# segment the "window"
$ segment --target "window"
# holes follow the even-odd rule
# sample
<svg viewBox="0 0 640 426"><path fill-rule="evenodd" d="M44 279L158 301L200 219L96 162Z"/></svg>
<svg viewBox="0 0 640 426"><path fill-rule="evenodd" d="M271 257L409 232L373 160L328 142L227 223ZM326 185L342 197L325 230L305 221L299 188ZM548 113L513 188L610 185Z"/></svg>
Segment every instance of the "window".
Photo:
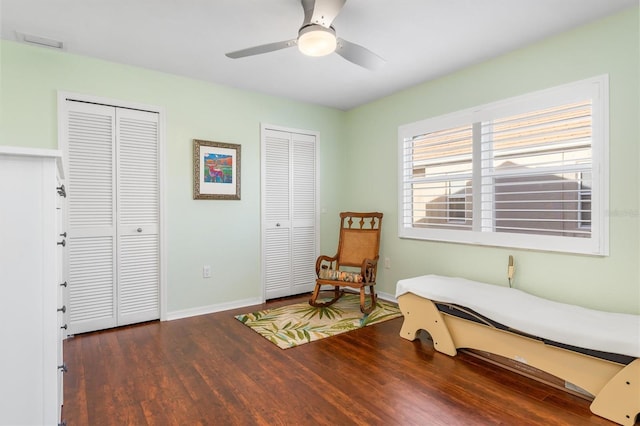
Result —
<svg viewBox="0 0 640 426"><path fill-rule="evenodd" d="M402 126L399 130L399 166L401 171L399 198L399 237L534 249L606 255L608 225L603 215L608 203L607 193L608 79L602 76Z"/></svg>

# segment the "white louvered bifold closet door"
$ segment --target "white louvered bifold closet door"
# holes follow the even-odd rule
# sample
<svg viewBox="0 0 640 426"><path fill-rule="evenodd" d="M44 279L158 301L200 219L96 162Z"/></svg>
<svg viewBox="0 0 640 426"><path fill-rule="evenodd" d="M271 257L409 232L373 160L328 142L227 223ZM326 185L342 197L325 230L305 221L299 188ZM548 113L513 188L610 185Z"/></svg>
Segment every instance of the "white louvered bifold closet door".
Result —
<svg viewBox="0 0 640 426"><path fill-rule="evenodd" d="M291 265L291 243L290 194L290 135L268 129L263 136L263 192L264 202L263 213L265 217L264 226L263 262L264 266L263 270L265 290L267 299L290 295Z"/></svg>
<svg viewBox="0 0 640 426"><path fill-rule="evenodd" d="M68 295L69 335L159 318L159 225L158 114L79 102L67 101L65 107L68 116L66 150L69 165L68 194L68 232L69 236L68 269L69 280Z"/></svg>
<svg viewBox="0 0 640 426"><path fill-rule="evenodd" d="M316 232L316 213L317 208L316 191L316 141L314 136L292 133L292 156L293 188L291 204L292 208L292 261L293 265L292 286L292 294L297 294L312 290L315 284L315 263L318 254L316 248L318 240Z"/></svg>
<svg viewBox="0 0 640 426"><path fill-rule="evenodd" d="M73 334L116 326L116 290L114 284L116 272L116 251L115 190L116 186L115 167L115 108L74 102L67 102L68 116L67 156L69 177L68 182L68 304L68 333Z"/></svg>
<svg viewBox="0 0 640 426"><path fill-rule="evenodd" d="M311 291L315 283L315 262L318 254L317 227L316 146L316 136L269 129L263 129L262 137L263 239L263 279L266 300Z"/></svg>
<svg viewBox="0 0 640 426"><path fill-rule="evenodd" d="M117 287L118 325L122 325L151 320L159 318L159 179L158 114L154 113L124 109L117 109L118 177L117 205L118 215L118 272Z"/></svg>

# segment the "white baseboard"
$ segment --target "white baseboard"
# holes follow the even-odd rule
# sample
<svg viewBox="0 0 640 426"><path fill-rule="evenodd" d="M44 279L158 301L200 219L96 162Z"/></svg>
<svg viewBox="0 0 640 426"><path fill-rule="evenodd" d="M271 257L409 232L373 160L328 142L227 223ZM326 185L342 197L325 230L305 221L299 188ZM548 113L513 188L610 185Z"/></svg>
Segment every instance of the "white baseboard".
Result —
<svg viewBox="0 0 640 426"><path fill-rule="evenodd" d="M378 299L379 298L393 303L397 303L397 299L392 295L387 293L381 292L377 292Z"/></svg>
<svg viewBox="0 0 640 426"><path fill-rule="evenodd" d="M168 321L202 315L204 315L249 306L262 304L264 301L259 298L252 298L224 303L198 307L175 311L167 313L166 317L161 320ZM379 292L377 294L379 298L390 302L397 303L397 299L389 293Z"/></svg>
<svg viewBox="0 0 640 426"><path fill-rule="evenodd" d="M163 320L167 321L214 313L232 309L241 308L248 306L263 304L263 300L259 298L252 298L224 303L205 306L169 312Z"/></svg>

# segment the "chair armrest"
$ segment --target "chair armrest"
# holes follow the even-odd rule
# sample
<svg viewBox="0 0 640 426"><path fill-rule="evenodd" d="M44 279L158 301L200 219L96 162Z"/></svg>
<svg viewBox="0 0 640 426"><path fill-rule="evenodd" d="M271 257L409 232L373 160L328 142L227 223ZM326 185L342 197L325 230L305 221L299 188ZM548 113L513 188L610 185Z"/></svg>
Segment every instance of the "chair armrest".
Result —
<svg viewBox="0 0 640 426"><path fill-rule="evenodd" d="M316 265L316 276L318 276L321 268L325 268L334 269L334 263L337 259L337 255L336 255L332 257L324 255L322 255L317 258Z"/></svg>
<svg viewBox="0 0 640 426"><path fill-rule="evenodd" d="M364 259L361 268L361 273L364 282L375 282L376 280L377 267L379 256L374 259Z"/></svg>

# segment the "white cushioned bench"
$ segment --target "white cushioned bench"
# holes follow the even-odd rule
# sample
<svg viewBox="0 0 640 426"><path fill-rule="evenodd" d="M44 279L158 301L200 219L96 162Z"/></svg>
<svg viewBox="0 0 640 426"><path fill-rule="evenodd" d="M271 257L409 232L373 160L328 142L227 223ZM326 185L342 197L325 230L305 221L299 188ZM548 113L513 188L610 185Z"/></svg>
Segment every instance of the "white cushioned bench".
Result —
<svg viewBox="0 0 640 426"><path fill-rule="evenodd" d="M477 349L528 364L582 388L594 396L590 409L593 413L621 424L633 425L640 409L640 315L604 312L547 300L516 289L456 278L433 275L426 275L398 281L396 295L405 319L400 334L405 339L414 340L418 331L422 328L431 335L436 351L455 356L457 348Z"/></svg>

